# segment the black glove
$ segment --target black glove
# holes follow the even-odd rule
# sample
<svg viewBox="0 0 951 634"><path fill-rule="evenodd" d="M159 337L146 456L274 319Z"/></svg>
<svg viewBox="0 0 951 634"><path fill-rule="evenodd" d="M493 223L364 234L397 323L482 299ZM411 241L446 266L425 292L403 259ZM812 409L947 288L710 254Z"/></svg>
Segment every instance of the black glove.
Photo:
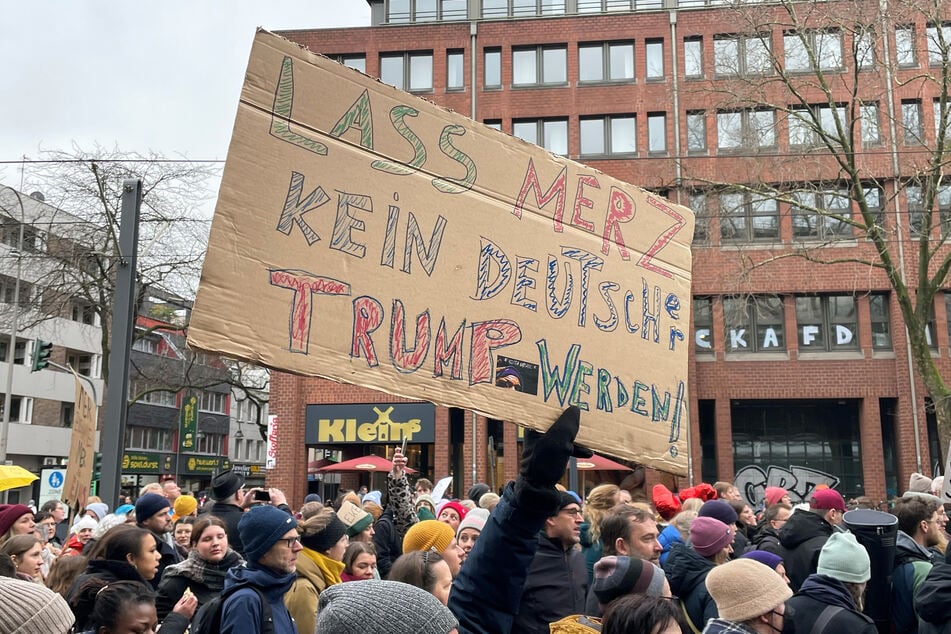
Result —
<svg viewBox="0 0 951 634"><path fill-rule="evenodd" d="M550 490L561 479L564 474L568 460L572 456L584 458L592 456L592 452L574 444L574 440L580 428L580 409L575 406L570 406L564 411L550 428L543 434L533 430L528 430L525 435L522 458L520 464L520 477L533 487Z"/></svg>

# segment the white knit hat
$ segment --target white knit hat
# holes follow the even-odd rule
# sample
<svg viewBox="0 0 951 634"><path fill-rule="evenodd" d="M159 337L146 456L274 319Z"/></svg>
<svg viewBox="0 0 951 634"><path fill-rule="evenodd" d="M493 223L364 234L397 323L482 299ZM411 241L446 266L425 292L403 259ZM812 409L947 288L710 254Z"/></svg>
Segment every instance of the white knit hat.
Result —
<svg viewBox="0 0 951 634"><path fill-rule="evenodd" d="M40 584L11 578L0 577L0 631L4 634L67 634L74 623L75 618L66 601L58 594Z"/></svg>
<svg viewBox="0 0 951 634"><path fill-rule="evenodd" d="M864 583L870 579L870 558L865 548L859 544L853 534L836 532L830 536L820 551L818 559L817 573L831 577L847 583Z"/></svg>
<svg viewBox="0 0 951 634"><path fill-rule="evenodd" d="M468 528L477 530L481 533L490 514L487 509L477 508L468 512L457 528L456 535L457 538L463 530Z"/></svg>
<svg viewBox="0 0 951 634"><path fill-rule="evenodd" d="M88 516L83 516L71 527L71 532L77 535L80 530L87 529L91 529L95 530L99 524L95 519Z"/></svg>

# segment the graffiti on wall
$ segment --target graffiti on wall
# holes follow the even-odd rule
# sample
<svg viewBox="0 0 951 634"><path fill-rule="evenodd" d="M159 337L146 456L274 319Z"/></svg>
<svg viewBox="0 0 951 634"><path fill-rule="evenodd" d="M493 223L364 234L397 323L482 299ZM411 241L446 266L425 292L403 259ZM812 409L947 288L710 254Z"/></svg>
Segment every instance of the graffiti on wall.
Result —
<svg viewBox="0 0 951 634"><path fill-rule="evenodd" d="M735 484L744 500L754 508L763 502L765 495L765 488L774 486L786 489L793 503L808 502L817 485L825 484L833 489L840 481L839 477L807 467L791 465L787 467L772 465L768 466L765 471L761 467L754 465L750 465L738 471L735 477Z"/></svg>

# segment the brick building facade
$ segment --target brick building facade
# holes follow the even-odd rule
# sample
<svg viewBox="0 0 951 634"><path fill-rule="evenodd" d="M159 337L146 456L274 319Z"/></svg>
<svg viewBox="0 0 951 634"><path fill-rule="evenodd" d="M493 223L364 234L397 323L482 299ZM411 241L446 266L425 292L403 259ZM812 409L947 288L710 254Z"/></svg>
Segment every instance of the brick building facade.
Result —
<svg viewBox="0 0 951 634"><path fill-rule="evenodd" d="M904 490L910 471L930 471L943 454L922 381L914 379L901 315L885 273L856 260L874 258L873 245L849 225L807 209L850 210L849 178L797 114L813 115L817 126L830 125L840 108L854 125L863 194L896 244L908 286L915 285L919 191L907 181L935 143L944 117L936 85L910 79L918 73L935 72L951 38L922 15L878 17L863 3L827 3L831 9L793 30L781 5L745 10L696 1L536 0L371 0L372 27L290 31L285 37L427 99L690 206L697 215L693 268L694 326L689 372L693 480L739 479L752 498L766 483L784 485L803 498L821 481L836 485L847 497L867 495L878 501ZM433 449L419 465L430 478L455 473L457 495L475 480L489 480L488 437L493 437L497 483L515 475L516 427L437 406ZM299 499L306 493L305 410L308 405L402 403L401 399L351 386L279 374L272 380L271 411L283 421L277 466L269 480ZM951 369L951 295L938 293L928 334L934 361L943 373ZM809 64L818 64L835 85L801 88L806 107L797 109L777 71L809 73ZM783 256L815 246L840 263L829 267ZM783 203L755 195L758 185L799 184ZM761 91L761 107L738 106L738 88ZM949 191L943 190L937 201L942 213L951 211ZM346 459L367 449L341 444ZM747 265L771 257L779 260L759 269ZM750 31L751 10L759 12L759 26Z"/></svg>

